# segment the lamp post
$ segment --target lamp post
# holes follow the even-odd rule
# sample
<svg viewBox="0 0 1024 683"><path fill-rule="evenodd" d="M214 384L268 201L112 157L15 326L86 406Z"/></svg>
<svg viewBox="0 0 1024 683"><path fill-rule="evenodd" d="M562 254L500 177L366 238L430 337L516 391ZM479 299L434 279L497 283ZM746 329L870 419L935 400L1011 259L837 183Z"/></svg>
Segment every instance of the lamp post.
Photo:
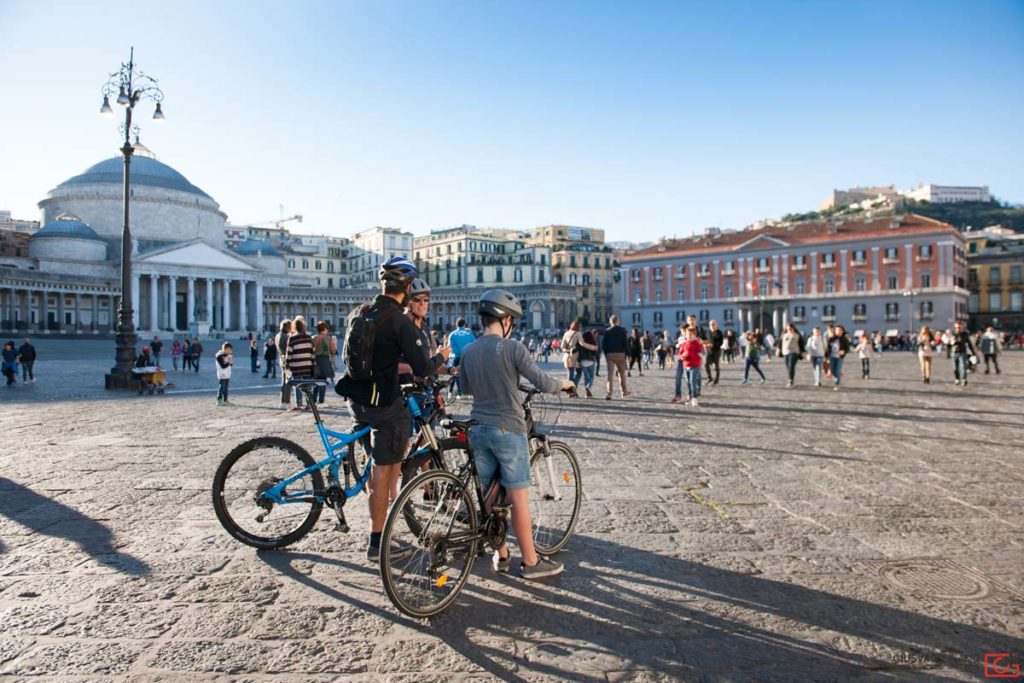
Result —
<svg viewBox="0 0 1024 683"><path fill-rule="evenodd" d="M909 325L908 334L913 337L914 331L914 320L915 316L914 297L919 293L913 289L908 289L903 292L903 296L909 298L910 305L909 316Z"/></svg>
<svg viewBox="0 0 1024 683"><path fill-rule="evenodd" d="M132 244L130 224L130 166L134 148L129 137L134 133L137 141L139 128L131 122L134 108L141 99L149 99L157 103L152 119L163 122L162 102L163 94L156 81L136 68L134 61L134 49L132 46L128 63L122 63L118 71L111 73L102 91L103 99L100 114L106 116L113 114L109 99L116 94L116 103L125 108L125 120L120 129L124 136L124 143L120 150L124 158L123 220L121 274L121 297L116 330L116 346L115 365L105 377L106 389L130 389L138 385L132 372L136 358L135 351L137 339L133 322L132 295Z"/></svg>

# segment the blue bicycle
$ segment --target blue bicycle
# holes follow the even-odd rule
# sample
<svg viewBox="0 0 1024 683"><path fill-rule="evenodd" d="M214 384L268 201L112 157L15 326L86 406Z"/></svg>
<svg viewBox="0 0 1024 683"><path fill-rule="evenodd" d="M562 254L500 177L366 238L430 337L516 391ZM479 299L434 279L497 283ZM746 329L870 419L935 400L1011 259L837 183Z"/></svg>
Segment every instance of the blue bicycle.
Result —
<svg viewBox="0 0 1024 683"><path fill-rule="evenodd" d="M340 532L350 531L343 511L346 501L364 490L371 473L371 462L366 446L370 431L369 426L346 433L336 432L325 427L316 403L312 398L313 389L326 384L323 380L297 380L290 383L304 392L327 456L317 462L302 446L283 438L266 436L254 438L239 445L226 456L216 472L213 483L213 505L218 519L227 532L238 541L260 549L282 548L296 542L308 534L318 520L325 504L334 510ZM426 414L421 409L423 386L405 385L402 390L414 427L420 431L415 450L407 457L431 460L434 467L443 469L445 465L444 450L466 450L466 443L455 438L437 438L433 424L445 417L442 405ZM325 486L324 469L328 475Z"/></svg>

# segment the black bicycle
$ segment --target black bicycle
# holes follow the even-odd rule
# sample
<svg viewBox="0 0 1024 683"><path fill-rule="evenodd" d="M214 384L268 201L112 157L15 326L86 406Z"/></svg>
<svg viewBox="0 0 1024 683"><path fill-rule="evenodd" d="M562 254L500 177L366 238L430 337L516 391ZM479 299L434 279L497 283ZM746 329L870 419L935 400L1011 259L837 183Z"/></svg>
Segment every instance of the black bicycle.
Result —
<svg viewBox="0 0 1024 683"><path fill-rule="evenodd" d="M466 456L465 462L456 472L434 466L407 482L389 512L382 535L381 554L381 572L385 590L394 605L403 613L418 618L434 616L445 610L455 599L467 581L476 558L482 549L496 550L504 544L508 529L510 508L497 478L482 488L467 433L476 422L449 419L445 421ZM540 392L530 387L519 387L527 394L523 404L530 430L531 456L531 483L529 495L536 551L545 556L563 549L575 529L582 500L582 479L577 458L566 444L552 440L538 431L532 408L533 400ZM410 459L404 469L412 469L411 474L418 472L415 459Z"/></svg>

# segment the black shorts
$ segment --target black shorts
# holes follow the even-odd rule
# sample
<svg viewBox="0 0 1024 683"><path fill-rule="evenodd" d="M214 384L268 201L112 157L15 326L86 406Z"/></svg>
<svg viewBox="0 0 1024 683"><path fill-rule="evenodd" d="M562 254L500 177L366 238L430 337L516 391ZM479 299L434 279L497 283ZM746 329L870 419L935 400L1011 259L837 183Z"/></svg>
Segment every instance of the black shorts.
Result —
<svg viewBox="0 0 1024 683"><path fill-rule="evenodd" d="M369 406L353 401L349 401L349 409L356 422L356 428L361 428L367 425L371 427L369 444L364 443L367 447L374 463L381 466L398 464L403 460L410 432L408 408L400 397L388 406Z"/></svg>

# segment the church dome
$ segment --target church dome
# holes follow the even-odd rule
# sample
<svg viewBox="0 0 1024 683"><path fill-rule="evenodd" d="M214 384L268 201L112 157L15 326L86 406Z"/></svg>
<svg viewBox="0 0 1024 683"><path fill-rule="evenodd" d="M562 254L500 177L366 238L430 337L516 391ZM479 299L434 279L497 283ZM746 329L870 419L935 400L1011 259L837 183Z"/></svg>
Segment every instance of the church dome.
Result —
<svg viewBox="0 0 1024 683"><path fill-rule="evenodd" d="M253 239L248 239L236 246L234 250L237 254L245 256L282 256L281 252L269 242L263 240Z"/></svg>
<svg viewBox="0 0 1024 683"><path fill-rule="evenodd" d="M101 237L91 228L77 218L70 216L62 216L50 222L30 237L30 241L45 238L73 238L103 241Z"/></svg>
<svg viewBox="0 0 1024 683"><path fill-rule="evenodd" d="M174 190L198 195L207 198L211 198L205 192L188 181L184 176L174 169L150 156L139 155L132 158L130 174L130 181L133 186L146 186ZM84 172L61 183L57 188L68 188L75 185L96 184L123 184L123 157L115 157L97 163Z"/></svg>

